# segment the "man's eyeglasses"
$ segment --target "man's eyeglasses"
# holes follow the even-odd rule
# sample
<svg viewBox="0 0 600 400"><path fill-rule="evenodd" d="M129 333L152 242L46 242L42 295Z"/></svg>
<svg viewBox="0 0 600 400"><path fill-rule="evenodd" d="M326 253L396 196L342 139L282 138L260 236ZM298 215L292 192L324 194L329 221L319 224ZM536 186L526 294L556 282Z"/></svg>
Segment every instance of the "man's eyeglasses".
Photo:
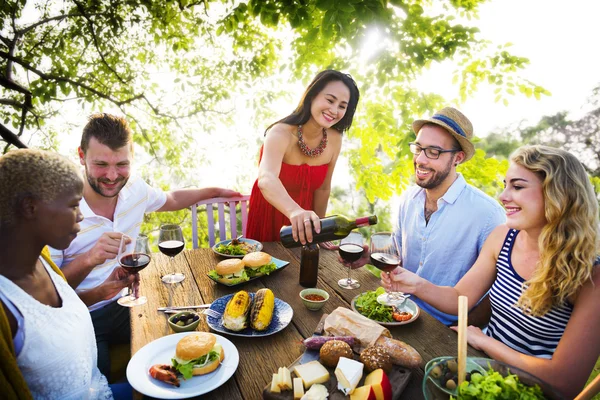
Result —
<svg viewBox="0 0 600 400"><path fill-rule="evenodd" d="M419 155L423 151L425 152L425 156L430 159L438 159L442 153L452 153L462 151L458 149L454 149L448 150L431 147L422 147L415 143L409 143L409 148L412 154Z"/></svg>

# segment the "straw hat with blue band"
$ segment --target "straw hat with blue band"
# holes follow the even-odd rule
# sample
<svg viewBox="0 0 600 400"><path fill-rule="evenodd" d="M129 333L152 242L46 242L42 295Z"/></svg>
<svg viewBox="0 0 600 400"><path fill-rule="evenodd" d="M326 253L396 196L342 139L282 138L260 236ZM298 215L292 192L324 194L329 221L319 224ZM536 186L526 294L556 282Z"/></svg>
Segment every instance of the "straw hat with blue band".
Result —
<svg viewBox="0 0 600 400"><path fill-rule="evenodd" d="M463 152L465 153L465 158L463 162L469 160L474 154L475 150L471 140L473 136L473 127L469 119L456 109L451 107L446 107L439 111L430 118L416 120L412 123L413 131L417 134L424 124L434 124L442 127L448 131L459 143Z"/></svg>

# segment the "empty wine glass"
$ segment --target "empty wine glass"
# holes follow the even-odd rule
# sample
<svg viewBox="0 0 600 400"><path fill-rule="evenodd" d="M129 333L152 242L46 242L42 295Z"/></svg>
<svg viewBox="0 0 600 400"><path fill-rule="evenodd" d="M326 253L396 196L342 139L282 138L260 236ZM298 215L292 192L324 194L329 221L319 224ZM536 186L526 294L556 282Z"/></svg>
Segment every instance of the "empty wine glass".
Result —
<svg viewBox="0 0 600 400"><path fill-rule="evenodd" d="M151 260L148 237L140 233L137 238L133 239L123 233L120 243L117 258L121 267L131 274L137 274L149 264ZM119 298L118 303L123 306L130 307L145 304L148 300L143 296L138 296L138 291L133 292L129 286L127 295Z"/></svg>
<svg viewBox="0 0 600 400"><path fill-rule="evenodd" d="M160 227L159 238L159 249L162 253L171 258L171 263L174 267L174 257L180 253L184 248L185 244L181 228L179 225L171 224L167 224ZM185 279L185 274L178 272L173 272L163 276L161 279L163 283L172 284L180 282Z"/></svg>
<svg viewBox="0 0 600 400"><path fill-rule="evenodd" d="M364 251L363 244L363 235L359 232L351 232L348 236L340 241L339 249L339 253L342 259L348 263L351 263L360 259ZM338 285L343 288L348 289L354 289L360 287L360 283L355 279L350 278L352 269L349 265L348 270L348 277L339 280Z"/></svg>
<svg viewBox="0 0 600 400"><path fill-rule="evenodd" d="M396 237L393 233L387 232L376 233L371 236L370 247L370 254L371 264L382 271L382 273L389 273L394 270L397 266L401 264L401 258L398 245L396 241ZM405 301L406 295L400 292L386 292L387 293L378 296L377 301L381 304L391 306L395 306L399 305Z"/></svg>

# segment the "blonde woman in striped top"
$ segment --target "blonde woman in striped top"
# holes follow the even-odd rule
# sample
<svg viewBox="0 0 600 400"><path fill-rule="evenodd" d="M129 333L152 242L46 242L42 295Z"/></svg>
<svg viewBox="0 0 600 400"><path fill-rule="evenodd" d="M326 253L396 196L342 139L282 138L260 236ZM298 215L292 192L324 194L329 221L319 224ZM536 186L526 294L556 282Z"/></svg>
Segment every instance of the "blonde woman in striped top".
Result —
<svg viewBox="0 0 600 400"><path fill-rule="evenodd" d="M542 146L525 146L512 154L500 200L506 209L507 223L496 228L488 238L476 263L455 287L439 287L402 268L395 270L390 279L382 274L383 284L388 288L413 294L444 312L457 314L459 295L468 296L470 308L489 290L493 314L486 334L471 325L468 331L468 341L470 345L487 353L490 357L522 369L551 384L567 398L573 398L583 387L600 353L600 313L597 306L600 302L600 269L596 268L598 252L598 202L592 186L582 164L571 154L563 150Z"/></svg>

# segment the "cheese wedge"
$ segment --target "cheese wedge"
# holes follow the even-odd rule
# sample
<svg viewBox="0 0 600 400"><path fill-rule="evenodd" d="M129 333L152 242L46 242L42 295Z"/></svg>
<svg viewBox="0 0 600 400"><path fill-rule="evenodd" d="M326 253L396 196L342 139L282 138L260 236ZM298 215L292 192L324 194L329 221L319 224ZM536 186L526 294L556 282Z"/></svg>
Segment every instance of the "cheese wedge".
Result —
<svg viewBox="0 0 600 400"><path fill-rule="evenodd" d="M340 357L335 371L335 375L338 381L338 389L346 395L351 394L357 386L362 376L363 369L364 365L357 361L349 359L345 357Z"/></svg>
<svg viewBox="0 0 600 400"><path fill-rule="evenodd" d="M324 386L320 384L315 384L304 394L306 395L302 396L301 400L325 400L327 399L329 394L327 388Z"/></svg>
<svg viewBox="0 0 600 400"><path fill-rule="evenodd" d="M298 377L297 377L293 379L294 400L297 400L302 398L304 394L304 388L302 379Z"/></svg>
<svg viewBox="0 0 600 400"><path fill-rule="evenodd" d="M305 364L297 365L294 369L296 375L302 379L305 389L309 388L314 384L320 383L324 383L328 381L330 376L329 373L325 367L316 360Z"/></svg>

